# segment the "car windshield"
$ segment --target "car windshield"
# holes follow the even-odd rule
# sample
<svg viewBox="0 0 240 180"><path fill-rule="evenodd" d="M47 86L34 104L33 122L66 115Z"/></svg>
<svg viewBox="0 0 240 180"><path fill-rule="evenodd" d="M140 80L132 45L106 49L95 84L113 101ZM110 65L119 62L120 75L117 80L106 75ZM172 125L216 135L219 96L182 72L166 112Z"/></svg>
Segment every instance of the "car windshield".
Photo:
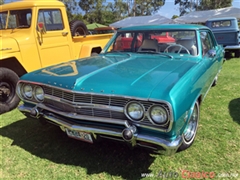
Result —
<svg viewBox="0 0 240 180"><path fill-rule="evenodd" d="M195 56L198 54L198 49L196 37L196 32L193 30L165 30L167 31L159 30L150 30L144 31L118 31L113 38L112 44L109 45L106 52L118 52L149 53L166 53L187 54Z"/></svg>
<svg viewBox="0 0 240 180"><path fill-rule="evenodd" d="M7 29L24 28L29 28L31 25L32 12L31 9L26 9L22 10L10 10L9 13L9 17L7 11L3 12L0 13L0 29Z"/></svg>

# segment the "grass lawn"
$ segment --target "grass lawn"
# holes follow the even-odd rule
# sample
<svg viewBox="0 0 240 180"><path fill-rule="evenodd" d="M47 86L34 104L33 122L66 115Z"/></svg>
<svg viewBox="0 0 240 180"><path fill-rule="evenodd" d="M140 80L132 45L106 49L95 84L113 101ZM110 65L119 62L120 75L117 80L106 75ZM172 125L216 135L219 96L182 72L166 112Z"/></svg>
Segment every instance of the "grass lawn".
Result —
<svg viewBox="0 0 240 180"><path fill-rule="evenodd" d="M198 132L194 144L188 149L172 156L166 156L154 154L141 148L137 148L130 150L127 146L110 141L103 141L94 144L90 144L68 138L57 126L43 126L37 121L29 119L20 113L17 109L8 113L1 115L0 120L1 124L0 129L1 146L0 155L0 178L7 179L50 179L87 179L91 180L112 179L129 179L133 180L142 179L162 179L161 177L171 176L171 179L183 179L183 176L190 177L198 179L204 175L211 176L215 175L215 179L240 179L240 59L235 59L237 58L226 61L220 74L217 86L213 87L209 92L201 107L201 114Z"/></svg>

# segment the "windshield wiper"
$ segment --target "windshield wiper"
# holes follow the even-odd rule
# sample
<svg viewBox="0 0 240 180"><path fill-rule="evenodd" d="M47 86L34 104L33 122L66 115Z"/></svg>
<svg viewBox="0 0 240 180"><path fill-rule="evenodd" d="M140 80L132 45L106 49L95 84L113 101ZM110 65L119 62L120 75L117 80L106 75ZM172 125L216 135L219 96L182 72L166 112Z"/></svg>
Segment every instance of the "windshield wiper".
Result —
<svg viewBox="0 0 240 180"><path fill-rule="evenodd" d="M106 52L102 54L109 55L114 55L114 53L118 53L130 56L132 55L128 52L124 51L120 51L114 50L115 51Z"/></svg>

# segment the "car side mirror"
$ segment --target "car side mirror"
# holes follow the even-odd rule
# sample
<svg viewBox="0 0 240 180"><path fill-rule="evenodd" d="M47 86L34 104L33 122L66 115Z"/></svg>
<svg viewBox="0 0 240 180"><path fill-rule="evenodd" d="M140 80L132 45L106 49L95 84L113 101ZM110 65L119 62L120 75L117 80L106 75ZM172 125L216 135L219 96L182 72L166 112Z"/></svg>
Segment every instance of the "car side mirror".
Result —
<svg viewBox="0 0 240 180"><path fill-rule="evenodd" d="M46 32L45 24L42 22L38 22L37 26L37 30L42 34L45 34Z"/></svg>
<svg viewBox="0 0 240 180"><path fill-rule="evenodd" d="M212 49L208 51L208 55L211 57L215 57L216 55L216 50Z"/></svg>

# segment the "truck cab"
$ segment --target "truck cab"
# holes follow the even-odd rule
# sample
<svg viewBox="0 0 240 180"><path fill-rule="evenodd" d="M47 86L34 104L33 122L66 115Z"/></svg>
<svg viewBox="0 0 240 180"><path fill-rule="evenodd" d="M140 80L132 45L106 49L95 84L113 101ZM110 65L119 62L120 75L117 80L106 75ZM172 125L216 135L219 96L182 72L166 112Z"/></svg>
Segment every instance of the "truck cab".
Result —
<svg viewBox="0 0 240 180"><path fill-rule="evenodd" d="M19 100L15 93L15 87L18 80L23 74L48 66L71 60L90 56L94 54L100 53L105 45L112 36L113 34L89 35L86 26L83 22L76 20L69 22L68 19L65 5L61 2L57 0L46 1L34 0L24 0L5 4L0 6L0 37L1 41L0 46L0 114L13 109L18 105Z"/></svg>
<svg viewBox="0 0 240 180"><path fill-rule="evenodd" d="M230 53L234 53L236 58L240 57L240 34L239 30L238 23L237 19L234 17L225 17L223 18L218 18L210 19L206 21L206 26L210 28L213 32L218 43L219 44L223 46L225 50L227 57Z"/></svg>

